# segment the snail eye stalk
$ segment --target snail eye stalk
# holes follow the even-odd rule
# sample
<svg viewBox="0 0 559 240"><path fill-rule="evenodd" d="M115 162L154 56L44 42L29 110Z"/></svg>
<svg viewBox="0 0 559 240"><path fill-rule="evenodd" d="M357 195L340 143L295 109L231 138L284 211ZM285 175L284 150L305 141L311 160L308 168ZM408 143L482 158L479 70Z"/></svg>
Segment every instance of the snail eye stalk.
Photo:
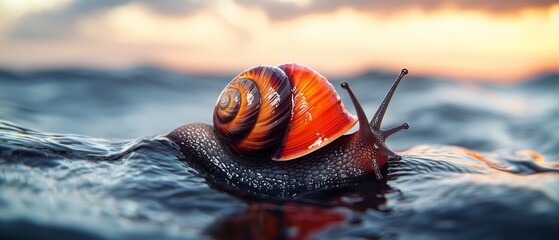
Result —
<svg viewBox="0 0 559 240"><path fill-rule="evenodd" d="M408 70L406 69L402 69L399 75L395 81L379 107L373 118L370 123L371 126L375 129L380 130L381 124L384 117L386 111L394 93L403 77L408 74Z"/></svg>
<svg viewBox="0 0 559 240"><path fill-rule="evenodd" d="M398 86L401 80L408 72L406 69L402 69L399 75L387 94L384 99L372 120L368 122L367 118L360 104L349 86L348 82L342 82L340 86L347 91L355 107L358 117L359 125L359 129L358 133L361 139L374 139L375 150L384 154L391 158L397 159L401 159L401 157L393 151L386 145L385 140L390 136L401 130L410 128L408 124L404 123L400 125L383 131L380 129L383 118L394 93ZM382 179L379 166L376 159L372 159L375 175L378 180Z"/></svg>
<svg viewBox="0 0 559 240"><path fill-rule="evenodd" d="M362 139L365 139L369 137L372 137L372 132L369 130L371 129L368 120L364 111L359 102L352 91L347 82L341 82L341 87L345 89L348 93L353 103L358 116L359 128L359 133Z"/></svg>
<svg viewBox="0 0 559 240"><path fill-rule="evenodd" d="M390 136L401 130L408 129L409 129L409 125L408 123L404 123L400 125L386 130L381 131L381 134L383 138L383 140L385 140Z"/></svg>

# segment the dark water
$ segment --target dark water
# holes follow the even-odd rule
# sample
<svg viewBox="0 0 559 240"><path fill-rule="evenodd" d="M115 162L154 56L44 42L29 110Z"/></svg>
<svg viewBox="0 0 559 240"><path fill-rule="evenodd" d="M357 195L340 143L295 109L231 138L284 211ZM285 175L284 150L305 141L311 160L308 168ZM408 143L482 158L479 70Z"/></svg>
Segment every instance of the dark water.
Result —
<svg viewBox="0 0 559 240"><path fill-rule="evenodd" d="M409 76L402 83L387 113L385 127L408 121L412 128L391 138L387 144L404 155L400 162L390 162L384 182L366 182L356 188L322 193L313 198L282 202L241 199L211 188L196 173L172 153L169 141L162 136L180 125L190 122L210 122L215 100L231 76L192 76L145 67L119 71L68 69L41 71L0 71L0 239L7 239L122 239L279 238L364 239L377 238L416 239L435 238L468 239L559 239L559 74L545 74L515 85L467 84L429 77ZM373 114L397 73L374 72L348 79L369 115ZM343 100L351 106L345 92L339 91ZM336 86L340 79L332 79Z"/></svg>

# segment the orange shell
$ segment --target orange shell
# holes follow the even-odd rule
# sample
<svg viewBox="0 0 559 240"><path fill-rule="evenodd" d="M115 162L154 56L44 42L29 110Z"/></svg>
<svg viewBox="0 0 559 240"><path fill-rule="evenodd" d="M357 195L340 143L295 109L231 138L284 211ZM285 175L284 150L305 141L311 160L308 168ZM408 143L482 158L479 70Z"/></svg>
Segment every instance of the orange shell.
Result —
<svg viewBox="0 0 559 240"><path fill-rule="evenodd" d="M233 153L250 159L267 158L277 151L288 125L292 108L291 91L287 77L279 68L270 66L258 66L247 70L235 77L223 91L218 99L215 108L213 121L215 129L228 144L227 145Z"/></svg>
<svg viewBox="0 0 559 240"><path fill-rule="evenodd" d="M293 63L279 65L278 68L282 69L287 75L290 81L291 89L293 100L293 106L291 120L281 146L272 157L274 160L290 160L307 154L311 152L315 151L333 141L345 133L356 124L357 118L349 113L344 106L339 96L327 79L312 69L302 65Z"/></svg>

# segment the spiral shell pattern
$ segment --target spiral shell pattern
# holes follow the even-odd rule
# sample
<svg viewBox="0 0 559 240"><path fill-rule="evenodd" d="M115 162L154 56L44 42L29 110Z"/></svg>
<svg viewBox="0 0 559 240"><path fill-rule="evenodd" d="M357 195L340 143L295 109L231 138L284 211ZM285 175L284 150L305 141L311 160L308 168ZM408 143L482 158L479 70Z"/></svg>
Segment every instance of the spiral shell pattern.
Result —
<svg viewBox="0 0 559 240"><path fill-rule="evenodd" d="M347 112L337 93L327 79L312 69L302 65L292 63L276 66L261 66L252 68L235 77L222 92L216 104L213 121L216 130L232 153L248 159L269 158L276 160L291 160L315 151L331 142L349 130L357 122L357 118Z"/></svg>
<svg viewBox="0 0 559 240"><path fill-rule="evenodd" d="M290 83L286 74L280 68L269 66L258 66L245 71L234 78L222 92L215 107L213 120L215 129L225 142L231 152L240 156L251 159L270 157L277 149L281 143L289 123L292 107Z"/></svg>

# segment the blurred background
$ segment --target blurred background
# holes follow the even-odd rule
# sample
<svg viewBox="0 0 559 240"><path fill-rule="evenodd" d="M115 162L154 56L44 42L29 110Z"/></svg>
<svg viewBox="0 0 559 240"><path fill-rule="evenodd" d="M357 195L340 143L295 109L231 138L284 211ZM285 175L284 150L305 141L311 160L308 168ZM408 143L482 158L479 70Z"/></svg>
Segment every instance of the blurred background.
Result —
<svg viewBox="0 0 559 240"><path fill-rule="evenodd" d="M381 239L557 239L559 222L559 6L558 0L427 0L421 1L241 0L0 0L0 239L187 239L220 238L259 239L277 236L295 239ZM404 155L404 160L392 163L383 182L374 182L317 205L263 204L240 200L208 186L195 170L179 160L161 136L186 123L211 123L214 106L221 90L237 74L255 65L275 65L293 61L313 68L332 82L349 112L356 113L346 93L338 86L342 80L350 83L369 118L373 115L401 68L410 70L398 89L383 121L384 129L407 121L411 128L388 139L388 146ZM320 207L329 204L346 207Z"/></svg>
<svg viewBox="0 0 559 240"><path fill-rule="evenodd" d="M502 112L511 118L534 116L540 110L552 109L556 98L539 93L535 100L528 86L517 85L535 80L540 88L553 91L559 68L559 2L542 0L487 1L475 0L384 1L276 0L259 1L245 0L17 0L0 0L0 118L33 128L51 132L80 134L103 137L130 138L162 134L188 122L211 122L213 107L220 91L235 75L252 66L297 62L313 68L337 85L342 80L354 82L360 99L371 116L400 69L406 67L411 73L396 96L387 118L387 126L415 119L411 133L419 133L417 141L408 141L407 147L422 143L455 144L470 147L487 146L481 149L493 149L478 131L464 131L449 142L446 130L457 128L465 129L465 123L472 123L483 132L494 132L504 126L501 122L481 118ZM426 137L435 121L455 125L441 131L441 136ZM511 93L511 88L486 89L482 84L519 87L527 97ZM496 146L509 146L517 138L494 134L502 144ZM340 93L344 102L349 103L346 94ZM470 134L476 141L466 139L464 134ZM442 117L437 112L449 113ZM503 129L514 133L519 131Z"/></svg>
<svg viewBox="0 0 559 240"><path fill-rule="evenodd" d="M141 65L155 66L182 72L201 74L235 74L253 65L273 65L286 62L298 62L312 67L324 75L332 77L347 77L374 69L398 70L403 67L411 69L413 73L444 76L462 80L513 82L547 71L559 69L559 3L555 0L454 0L400 1L266 0L262 1L244 0L163 0L157 1L137 0L0 0L0 68L29 69L63 67L87 67L119 69Z"/></svg>

